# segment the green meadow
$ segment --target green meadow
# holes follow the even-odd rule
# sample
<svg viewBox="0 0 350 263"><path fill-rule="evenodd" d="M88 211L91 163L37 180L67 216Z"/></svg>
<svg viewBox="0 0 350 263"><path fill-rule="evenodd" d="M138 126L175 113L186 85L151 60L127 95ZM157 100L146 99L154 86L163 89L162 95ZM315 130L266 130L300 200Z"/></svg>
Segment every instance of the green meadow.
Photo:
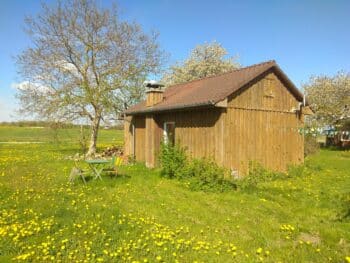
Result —
<svg viewBox="0 0 350 263"><path fill-rule="evenodd" d="M118 177L103 176L103 180L89 180L86 186L81 182L68 183L68 175L74 164L68 157L80 151L78 129L53 130L48 128L0 127L0 262L20 261L25 262L350 262L350 151L322 150L317 154L307 158L301 172L288 174L282 179L260 183L256 186L222 193L191 191L181 182L160 177L159 169L146 169L141 163L122 166ZM100 149L112 145L123 145L123 135L121 130L101 130L99 141ZM86 164L80 162L81 167L87 168Z"/></svg>

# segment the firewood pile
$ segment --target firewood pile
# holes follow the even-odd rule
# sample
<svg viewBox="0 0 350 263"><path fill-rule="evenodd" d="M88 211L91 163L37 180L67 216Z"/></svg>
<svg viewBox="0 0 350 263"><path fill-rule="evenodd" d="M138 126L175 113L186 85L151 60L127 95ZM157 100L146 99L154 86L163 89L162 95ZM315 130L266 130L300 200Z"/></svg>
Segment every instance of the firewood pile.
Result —
<svg viewBox="0 0 350 263"><path fill-rule="evenodd" d="M105 157L118 156L122 156L123 154L123 148L119 146L112 146L107 148L101 153L101 157Z"/></svg>

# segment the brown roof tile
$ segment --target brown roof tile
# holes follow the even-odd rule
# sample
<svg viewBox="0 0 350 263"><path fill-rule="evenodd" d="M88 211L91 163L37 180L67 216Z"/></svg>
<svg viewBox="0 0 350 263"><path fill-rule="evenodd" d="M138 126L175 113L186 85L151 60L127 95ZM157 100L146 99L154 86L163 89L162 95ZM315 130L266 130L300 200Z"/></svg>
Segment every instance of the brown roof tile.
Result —
<svg viewBox="0 0 350 263"><path fill-rule="evenodd" d="M252 81L259 76L274 67L275 71L286 84L290 90L298 100L302 101L303 96L300 92L277 65L275 61L269 61L239 69L218 75L168 87L164 92L164 100L152 107L146 107L145 100L131 107L124 112L128 115L139 114L150 112L156 112L191 108L203 106L213 106L218 102L223 100L233 93Z"/></svg>

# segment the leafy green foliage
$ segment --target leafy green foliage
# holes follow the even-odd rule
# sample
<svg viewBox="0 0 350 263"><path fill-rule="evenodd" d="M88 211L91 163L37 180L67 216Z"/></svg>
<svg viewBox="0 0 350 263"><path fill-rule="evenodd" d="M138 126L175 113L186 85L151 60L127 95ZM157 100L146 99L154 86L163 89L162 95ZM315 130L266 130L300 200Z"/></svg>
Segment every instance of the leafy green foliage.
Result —
<svg viewBox="0 0 350 263"><path fill-rule="evenodd" d="M236 188L234 183L227 180L228 174L228 170L217 165L215 161L210 159L205 158L197 159L187 157L186 150L177 144L174 145L161 143L160 157L161 171L161 175L168 178L175 178L181 180L185 180L185 185L189 188L193 190L217 191L221 192L227 190L231 190Z"/></svg>
<svg viewBox="0 0 350 263"><path fill-rule="evenodd" d="M303 164L301 165L291 165L289 166L286 174L288 178L295 178L300 177L304 175L308 174L308 168L307 164Z"/></svg>
<svg viewBox="0 0 350 263"><path fill-rule="evenodd" d="M339 218L341 220L350 220L350 192L346 192L348 193L344 193L340 198L341 208L340 207Z"/></svg>
<svg viewBox="0 0 350 263"><path fill-rule="evenodd" d="M316 141L316 137L311 135L305 135L304 140L304 156L308 156L317 153L319 151L320 147L319 143Z"/></svg>
<svg viewBox="0 0 350 263"><path fill-rule="evenodd" d="M254 189L258 188L260 184L272 182L278 180L284 180L301 177L303 176L310 175L310 169L319 169L318 167L314 167L310 168L309 162L304 164L298 165L292 165L288 166L287 172L278 172L269 170L263 167L260 163L256 162L250 162L249 167L249 171L247 175L241 178L236 180L237 186L240 190Z"/></svg>
<svg viewBox="0 0 350 263"><path fill-rule="evenodd" d="M159 158L160 163L162 168L161 173L162 176L169 178L181 178L183 177L182 173L183 169L187 162L187 156L184 148L183 148L177 144L173 145L169 144L166 144L162 142L161 144Z"/></svg>
<svg viewBox="0 0 350 263"><path fill-rule="evenodd" d="M219 166L214 160L206 158L202 158L198 159L191 159L184 167L182 171L183 177L188 179L188 187L193 190L201 190L215 192L221 192L236 189L235 183L226 179L228 177L229 171L224 168Z"/></svg>
<svg viewBox="0 0 350 263"><path fill-rule="evenodd" d="M283 173L274 172L264 168L260 163L251 161L249 164L248 174L239 179L236 180L239 188L242 189L257 187L259 183L265 182L269 182L277 179L283 177Z"/></svg>

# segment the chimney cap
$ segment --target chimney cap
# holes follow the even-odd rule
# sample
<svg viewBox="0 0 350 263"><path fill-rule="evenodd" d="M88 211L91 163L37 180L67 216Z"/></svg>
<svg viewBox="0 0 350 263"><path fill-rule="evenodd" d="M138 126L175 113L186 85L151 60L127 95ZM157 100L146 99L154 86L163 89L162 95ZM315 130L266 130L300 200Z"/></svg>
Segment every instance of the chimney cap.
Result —
<svg viewBox="0 0 350 263"><path fill-rule="evenodd" d="M154 80L145 80L147 81L143 81L145 82L143 83L145 87L150 88L159 88L164 87L164 84L158 82Z"/></svg>

